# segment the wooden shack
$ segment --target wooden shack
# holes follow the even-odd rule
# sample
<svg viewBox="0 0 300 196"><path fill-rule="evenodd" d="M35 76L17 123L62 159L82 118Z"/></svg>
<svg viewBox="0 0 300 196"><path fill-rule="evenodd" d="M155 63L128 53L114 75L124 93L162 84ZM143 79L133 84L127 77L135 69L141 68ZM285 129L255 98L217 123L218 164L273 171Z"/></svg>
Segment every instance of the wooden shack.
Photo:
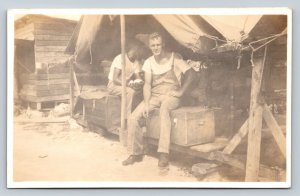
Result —
<svg viewBox="0 0 300 196"><path fill-rule="evenodd" d="M69 100L69 78L67 62L70 56L70 55L64 53L66 47L71 37L77 22L70 20L54 18L47 16L34 14L36 15L27 15L15 21L15 72L19 95L19 99L28 103L35 103L37 108L40 109L42 103Z"/></svg>

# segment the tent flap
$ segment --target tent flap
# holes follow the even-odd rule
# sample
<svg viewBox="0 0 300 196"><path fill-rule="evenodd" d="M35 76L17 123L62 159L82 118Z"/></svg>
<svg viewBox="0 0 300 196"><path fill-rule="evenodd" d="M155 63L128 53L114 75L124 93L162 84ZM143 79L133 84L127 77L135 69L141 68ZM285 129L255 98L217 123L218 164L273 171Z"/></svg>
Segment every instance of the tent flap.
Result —
<svg viewBox="0 0 300 196"><path fill-rule="evenodd" d="M105 15L87 15L83 18L79 32L78 37L75 48L75 53L76 61L81 63L81 59L84 59L88 54L92 59L91 52L91 47L92 43L95 39L99 29L104 16Z"/></svg>

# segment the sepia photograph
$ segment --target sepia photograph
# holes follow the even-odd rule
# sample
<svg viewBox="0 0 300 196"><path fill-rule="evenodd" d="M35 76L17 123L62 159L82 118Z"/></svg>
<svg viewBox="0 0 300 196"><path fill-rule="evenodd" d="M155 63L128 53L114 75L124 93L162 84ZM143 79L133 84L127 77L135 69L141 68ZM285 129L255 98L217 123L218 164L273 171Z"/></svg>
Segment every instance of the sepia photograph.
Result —
<svg viewBox="0 0 300 196"><path fill-rule="evenodd" d="M7 48L7 188L289 188L291 184L291 76L292 11L287 8L171 8L163 9L16 9L7 11L8 38Z"/></svg>

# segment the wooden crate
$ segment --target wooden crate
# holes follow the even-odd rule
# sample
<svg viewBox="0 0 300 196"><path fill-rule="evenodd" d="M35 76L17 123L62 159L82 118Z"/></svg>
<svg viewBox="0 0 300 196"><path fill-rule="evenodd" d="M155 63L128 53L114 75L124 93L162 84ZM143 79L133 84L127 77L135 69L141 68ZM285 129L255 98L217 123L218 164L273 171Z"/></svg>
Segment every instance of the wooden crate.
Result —
<svg viewBox="0 0 300 196"><path fill-rule="evenodd" d="M210 109L204 109L200 107L182 107L171 112L172 125L171 138L171 143L176 144L182 146L189 146L208 143L214 141L215 137L215 132L214 111ZM159 139L160 129L160 125L159 110L155 110L151 115L151 116L147 122L147 131L146 136L155 139Z"/></svg>
<svg viewBox="0 0 300 196"><path fill-rule="evenodd" d="M83 99L84 115L85 120L89 123L100 127L101 128L105 129L110 132L117 134L117 131L120 126L121 111L121 105L120 98L121 97L108 95L103 97L99 99Z"/></svg>

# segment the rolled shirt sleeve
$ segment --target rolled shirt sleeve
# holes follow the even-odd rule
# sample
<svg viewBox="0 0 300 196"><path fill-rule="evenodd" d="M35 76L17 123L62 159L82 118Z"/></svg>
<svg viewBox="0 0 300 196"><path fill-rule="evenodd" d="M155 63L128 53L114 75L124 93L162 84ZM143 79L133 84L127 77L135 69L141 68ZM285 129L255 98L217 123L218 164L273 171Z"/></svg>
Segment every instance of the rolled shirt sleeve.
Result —
<svg viewBox="0 0 300 196"><path fill-rule="evenodd" d="M148 58L144 63L143 68L142 66L142 71L146 72L147 73L152 73L151 68L151 64Z"/></svg>
<svg viewBox="0 0 300 196"><path fill-rule="evenodd" d="M112 67L120 69L122 69L121 55L119 55L115 57L112 63Z"/></svg>

